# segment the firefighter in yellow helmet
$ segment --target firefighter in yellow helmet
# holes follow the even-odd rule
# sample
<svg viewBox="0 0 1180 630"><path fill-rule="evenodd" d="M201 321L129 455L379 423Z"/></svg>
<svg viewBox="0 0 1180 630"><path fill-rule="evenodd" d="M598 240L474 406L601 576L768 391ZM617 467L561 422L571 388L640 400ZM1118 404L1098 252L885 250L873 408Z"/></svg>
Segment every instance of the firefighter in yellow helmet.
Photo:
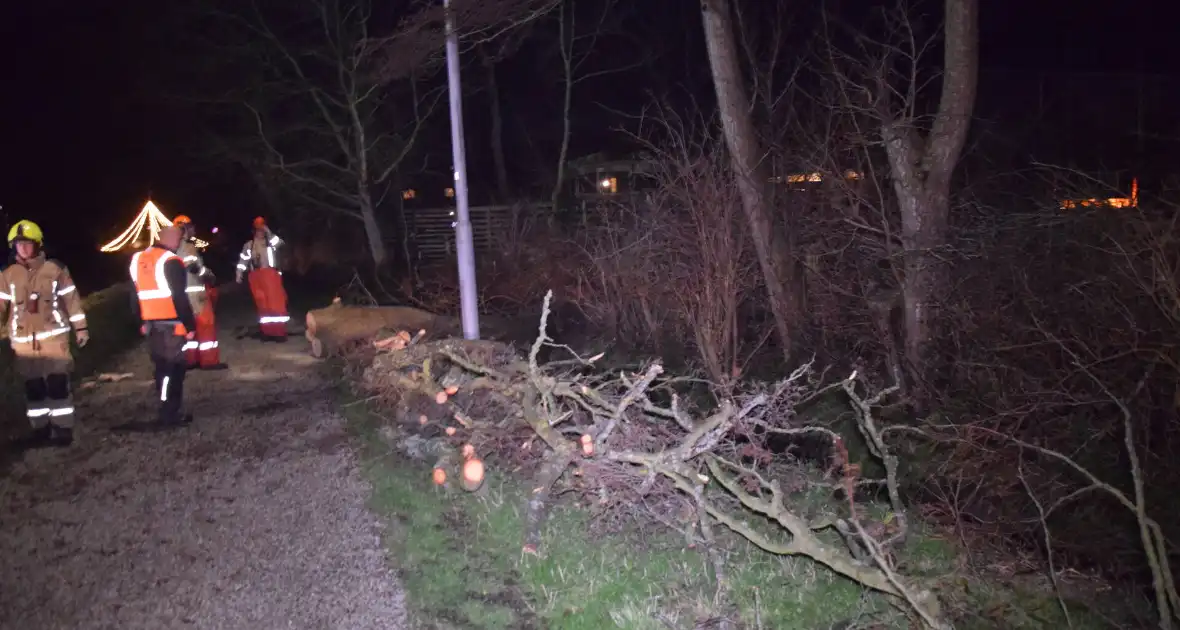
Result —
<svg viewBox="0 0 1180 630"><path fill-rule="evenodd" d="M5 324L0 336L7 335L16 357L16 369L23 380L28 417L33 430L28 446L67 446L72 443L75 420L69 377L73 364L69 341L72 330L80 348L90 340L81 298L66 266L59 261L47 259L43 251L43 232L37 224L23 219L10 228L7 239L12 255L11 263L0 272L0 323Z"/></svg>

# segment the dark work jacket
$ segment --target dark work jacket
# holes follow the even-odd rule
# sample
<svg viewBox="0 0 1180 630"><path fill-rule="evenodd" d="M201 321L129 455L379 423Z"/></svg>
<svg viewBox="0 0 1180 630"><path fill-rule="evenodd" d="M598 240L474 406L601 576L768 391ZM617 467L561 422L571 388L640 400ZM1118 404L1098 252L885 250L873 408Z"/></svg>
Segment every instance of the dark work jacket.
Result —
<svg viewBox="0 0 1180 630"><path fill-rule="evenodd" d="M187 331L192 332L196 330L195 316L186 293L187 283L187 271L180 258L174 258L165 263L164 270L165 276L175 309L178 315L178 319L184 326ZM137 292L133 289L131 295L132 310L137 320L143 321ZM166 249L159 245L152 245L156 247Z"/></svg>

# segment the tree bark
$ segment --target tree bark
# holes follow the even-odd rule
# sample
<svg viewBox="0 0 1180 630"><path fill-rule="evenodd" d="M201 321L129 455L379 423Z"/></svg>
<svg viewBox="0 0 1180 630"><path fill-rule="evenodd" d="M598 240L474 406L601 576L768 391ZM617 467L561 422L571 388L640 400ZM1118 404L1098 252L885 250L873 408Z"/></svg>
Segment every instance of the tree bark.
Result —
<svg viewBox="0 0 1180 630"><path fill-rule="evenodd" d="M354 139L352 143L354 150L355 174L357 181L357 201L371 256L375 268L381 268L387 260L387 252L380 226L376 219L376 214L370 191L370 184L373 178L370 170L367 133L368 129L362 122L357 103L354 99L350 104L349 113L353 127ZM341 144L347 152L348 143L341 140Z"/></svg>
<svg viewBox="0 0 1180 630"><path fill-rule="evenodd" d="M495 172L497 189L501 203L506 203L511 199L504 148L502 106L499 93L494 60L481 50L481 57L485 73L486 87L488 91L489 106L491 122L491 141L492 155Z"/></svg>
<svg viewBox="0 0 1180 630"><path fill-rule="evenodd" d="M551 213L557 211L565 178L571 132L571 125L570 112L572 107L573 69L572 61L574 32L566 26L566 10L565 1L561 0L559 15L559 41L564 73L564 85L562 115L562 138L558 158L554 187L551 197Z"/></svg>
<svg viewBox="0 0 1180 630"><path fill-rule="evenodd" d="M773 204L768 190L769 179L762 159L764 155L750 115L750 102L742 79L730 8L728 0L703 0L701 6L708 54L725 140L730 153L744 212L748 223L769 299L784 357L789 360L795 329L802 317L800 289L792 281L795 277L795 263L790 244L776 224Z"/></svg>
<svg viewBox="0 0 1180 630"><path fill-rule="evenodd" d="M361 190L359 194L361 216L365 231L372 260L375 266L379 268L385 264L388 255L381 230L376 218L371 198L367 190Z"/></svg>
<svg viewBox="0 0 1180 630"><path fill-rule="evenodd" d="M321 357L333 354L349 344L372 338L384 330L389 331L405 330L413 335L423 328L431 335L454 328L447 319L413 307L393 306L346 306L336 301L330 306L309 311L306 317L305 335L312 344L312 356Z"/></svg>
<svg viewBox="0 0 1180 630"><path fill-rule="evenodd" d="M931 351L938 319L937 307L949 285L949 269L940 260L939 250L949 245L949 219L951 178L965 144L976 96L978 68L978 0L945 0L944 72L940 102L929 136L923 139L912 120L887 118L882 130L895 193L898 199L902 229L902 243L905 250L903 284L905 352L911 376L917 381L920 399L935 365Z"/></svg>
<svg viewBox="0 0 1180 630"><path fill-rule="evenodd" d="M399 206L400 236L399 243L406 267L407 272L409 273L413 282L412 286L417 287L417 267L414 262L409 243L410 235L411 234L406 205L404 199L398 199ZM400 187L394 189L400 191Z"/></svg>

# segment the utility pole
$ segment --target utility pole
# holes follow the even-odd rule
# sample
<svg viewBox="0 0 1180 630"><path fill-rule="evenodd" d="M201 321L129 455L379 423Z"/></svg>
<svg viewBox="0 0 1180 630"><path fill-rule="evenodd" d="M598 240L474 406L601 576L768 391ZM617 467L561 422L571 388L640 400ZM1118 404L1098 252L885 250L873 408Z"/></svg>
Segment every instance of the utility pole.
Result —
<svg viewBox="0 0 1180 630"><path fill-rule="evenodd" d="M1138 172L1145 162L1145 148L1144 137L1145 133L1144 120L1145 116L1144 103L1144 86L1146 69L1145 65L1143 40L1138 40L1137 57L1136 90L1136 148L1135 167Z"/></svg>
<svg viewBox="0 0 1180 630"><path fill-rule="evenodd" d="M475 340L479 338L479 320L472 230L469 214L468 182L466 165L462 113L458 39L451 13L451 0L443 0L446 17L446 45L450 112L454 169L454 184L456 204L456 245L459 273L462 330L466 340Z"/></svg>

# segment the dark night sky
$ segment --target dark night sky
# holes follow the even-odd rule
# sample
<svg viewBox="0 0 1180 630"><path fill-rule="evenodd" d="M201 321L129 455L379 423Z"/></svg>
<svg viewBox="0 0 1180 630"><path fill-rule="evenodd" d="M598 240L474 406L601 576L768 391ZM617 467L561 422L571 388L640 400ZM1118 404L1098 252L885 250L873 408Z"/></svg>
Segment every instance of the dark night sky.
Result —
<svg viewBox="0 0 1180 630"><path fill-rule="evenodd" d="M0 141L7 156L0 180L0 202L6 223L25 216L40 222L56 247L54 252L73 266L110 267L109 261L96 262L95 245L114 236L137 210L150 190L155 198L187 212L200 213L197 204L233 206L224 192L202 191L174 149L193 125L163 114L150 80L173 64L162 44L171 34L159 32L164 3L144 0L111 0L107 2L44 0L39 3L6 3L0 14L0 40L6 85L0 103ZM1061 0L981 0L983 66L1052 71L1134 71L1141 59L1146 72L1170 73L1177 58L1164 21L1147 13L1147 0L1116 2L1097 0L1082 11L1078 3ZM695 2L683 0L684 19L669 21L667 29L699 29ZM668 41L700 42L699 30L664 35ZM101 274L76 273L82 282L102 283ZM530 88L508 79L517 93ZM683 68L685 54L669 55ZM636 107L637 103L614 103L623 109ZM660 5L677 6L675 0L661 0ZM480 113L469 105L467 119ZM702 55L700 72L708 72ZM610 95L595 96L609 104ZM844 1L844 7L865 5Z"/></svg>

